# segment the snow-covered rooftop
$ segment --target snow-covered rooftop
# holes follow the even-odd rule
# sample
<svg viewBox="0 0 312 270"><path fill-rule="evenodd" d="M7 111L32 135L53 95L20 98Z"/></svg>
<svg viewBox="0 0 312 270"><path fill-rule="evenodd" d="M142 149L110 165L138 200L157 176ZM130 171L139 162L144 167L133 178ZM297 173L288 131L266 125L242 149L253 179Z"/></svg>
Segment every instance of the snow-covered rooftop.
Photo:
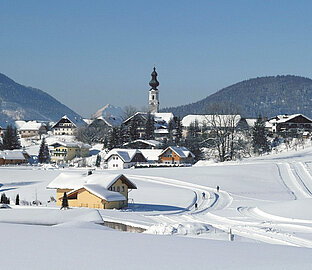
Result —
<svg viewBox="0 0 312 270"><path fill-rule="evenodd" d="M284 123L293 119L299 116L301 116L312 122L312 120L302 114L294 114L290 115L278 115L275 117L269 120L269 122L273 124L274 123Z"/></svg>
<svg viewBox="0 0 312 270"><path fill-rule="evenodd" d="M163 150L161 149L141 149L139 150L148 161L158 161L159 157L159 156Z"/></svg>
<svg viewBox="0 0 312 270"><path fill-rule="evenodd" d="M56 147L59 145L70 148L84 148L88 149L92 147L88 144L87 144L80 142L70 141L72 142L70 142L58 141L54 142L48 145Z"/></svg>
<svg viewBox="0 0 312 270"><path fill-rule="evenodd" d="M197 122L200 127L204 125L208 126L208 127L213 125L213 123L215 123L219 126L223 127L225 126L229 126L230 122L234 121L234 126L236 126L241 119L241 115L186 115L182 120L182 125L185 127L189 127L192 123Z"/></svg>
<svg viewBox="0 0 312 270"><path fill-rule="evenodd" d="M113 185L116 181L122 177L127 181L132 188L136 188L135 184L131 182L128 178L121 174L103 174L95 173L88 175L85 173L62 173L53 180L53 181L48 184L47 189L71 189L76 190L90 184L99 186L102 188L107 189Z"/></svg>
<svg viewBox="0 0 312 270"><path fill-rule="evenodd" d="M23 151L21 150L2 150L4 151L0 151L0 158L8 160L25 160L25 158L23 154Z"/></svg>
<svg viewBox="0 0 312 270"><path fill-rule="evenodd" d="M171 146L169 146L169 147L162 151L160 155L167 151L168 148L175 152L179 157L186 158L190 155L194 158L195 156L192 152L185 147Z"/></svg>
<svg viewBox="0 0 312 270"><path fill-rule="evenodd" d="M109 202L112 201L119 201L126 200L125 196L118 192L111 191L103 188L102 186L95 184L87 184L82 187L84 188L95 195Z"/></svg>
<svg viewBox="0 0 312 270"><path fill-rule="evenodd" d="M39 130L42 126L46 126L42 123L40 123L36 121L28 121L26 122L25 122L22 126L17 129L22 130Z"/></svg>
<svg viewBox="0 0 312 270"><path fill-rule="evenodd" d="M124 144L125 146L130 144L137 143L141 143L149 145L153 147L156 147L160 145L161 143L161 142L154 140L148 140L138 139L136 140L135 140L129 143L126 143Z"/></svg>
<svg viewBox="0 0 312 270"><path fill-rule="evenodd" d="M106 162L112 155L117 155L125 162L131 162L132 159L136 153L140 153L140 151L136 149L123 149L115 148L108 152L106 156L105 157Z"/></svg>
<svg viewBox="0 0 312 270"><path fill-rule="evenodd" d="M161 121L163 121L167 123L168 124L174 117L173 113L155 113L151 114L154 115L154 118L156 122Z"/></svg>

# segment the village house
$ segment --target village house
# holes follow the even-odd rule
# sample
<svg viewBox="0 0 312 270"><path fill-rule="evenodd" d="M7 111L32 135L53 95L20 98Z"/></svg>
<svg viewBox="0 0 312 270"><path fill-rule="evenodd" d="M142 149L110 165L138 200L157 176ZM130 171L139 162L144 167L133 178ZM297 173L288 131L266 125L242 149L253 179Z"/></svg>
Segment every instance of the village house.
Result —
<svg viewBox="0 0 312 270"><path fill-rule="evenodd" d="M51 162L61 163L64 162L71 160L76 157L87 157L89 154L89 149L92 147L88 144L87 144L80 142L60 142L60 141L50 144L50 147L54 147L53 148L50 152L50 158Z"/></svg>
<svg viewBox="0 0 312 270"><path fill-rule="evenodd" d="M28 163L27 155L23 150L19 150L18 149L14 150L6 150L0 151L0 165L11 165L24 164Z"/></svg>
<svg viewBox="0 0 312 270"><path fill-rule="evenodd" d="M301 114L293 114L291 115L279 115L273 118L272 118L268 121L271 125L271 130L269 130L273 133L284 132L293 132L297 133L310 132L312 131L312 120L305 116Z"/></svg>
<svg viewBox="0 0 312 270"><path fill-rule="evenodd" d="M185 147L171 146L169 146L159 154L159 161L160 163L169 164L193 164L194 162L195 155Z"/></svg>
<svg viewBox="0 0 312 270"><path fill-rule="evenodd" d="M120 209L128 206L128 192L133 189L137 189L136 185L125 176L122 174L85 173L87 174L67 173L62 173L52 181L47 187L49 189L56 189L56 204L61 207L64 194L66 192L68 199L68 203L70 207L82 207L102 209L114 209L112 208Z"/></svg>
<svg viewBox="0 0 312 270"><path fill-rule="evenodd" d="M78 127L82 126L86 124L82 119L71 119L66 115L64 115L59 121L52 126L53 134L56 135L74 135L74 134Z"/></svg>
<svg viewBox="0 0 312 270"><path fill-rule="evenodd" d="M46 134L47 132L47 128L45 124L40 122L34 121L17 121L16 120L15 125L17 129L19 135L20 133L21 138L34 137L41 137L42 134Z"/></svg>
<svg viewBox="0 0 312 270"><path fill-rule="evenodd" d="M250 129L254 123L256 119L249 119L243 118L239 115L188 115L182 118L182 135L186 138L188 130L191 125L195 123L201 132L209 131L215 127L220 128L234 128L238 130Z"/></svg>
<svg viewBox="0 0 312 270"><path fill-rule="evenodd" d="M106 162L108 170L109 169L123 169L130 168L136 164L141 163L147 163L148 161L143 155L141 151L136 149L119 149L115 148L117 149L113 149L109 152L107 154L104 161Z"/></svg>

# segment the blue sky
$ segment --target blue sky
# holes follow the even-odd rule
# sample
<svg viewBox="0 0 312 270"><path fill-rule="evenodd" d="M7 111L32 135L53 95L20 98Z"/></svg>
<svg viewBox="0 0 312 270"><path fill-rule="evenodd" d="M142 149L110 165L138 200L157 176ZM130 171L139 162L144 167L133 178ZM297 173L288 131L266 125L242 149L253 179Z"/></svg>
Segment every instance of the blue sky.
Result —
<svg viewBox="0 0 312 270"><path fill-rule="evenodd" d="M155 63L159 76L160 103L161 107L180 105L197 101L222 88L246 79L268 75L289 74L312 77L312 1L253 1L249 0L221 1L117 1L69 1L19 1L0 1L0 71L21 84L39 88L47 92L80 114L87 116L108 103L118 106L133 105L140 108L147 105L150 74Z"/></svg>

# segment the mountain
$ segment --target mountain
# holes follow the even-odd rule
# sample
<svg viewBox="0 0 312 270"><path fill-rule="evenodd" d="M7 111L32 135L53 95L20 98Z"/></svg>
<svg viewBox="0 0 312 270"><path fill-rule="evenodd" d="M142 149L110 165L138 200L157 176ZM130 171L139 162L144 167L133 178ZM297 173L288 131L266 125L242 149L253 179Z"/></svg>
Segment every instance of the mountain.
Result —
<svg viewBox="0 0 312 270"><path fill-rule="evenodd" d="M69 118L78 120L82 119L81 116L76 113L66 106L61 103L51 96L43 91L35 88L27 87L17 83L3 74L0 73L0 126L5 127L8 123L12 123L16 120L29 120L56 121L66 114Z"/></svg>
<svg viewBox="0 0 312 270"><path fill-rule="evenodd" d="M119 126L121 125L124 113L124 112L121 107L116 107L110 104L108 104L106 105L100 109L94 114L92 116L93 119L104 119L112 126Z"/></svg>
<svg viewBox="0 0 312 270"><path fill-rule="evenodd" d="M260 114L264 116L271 117L280 114L288 114L301 113L311 118L312 118L312 79L290 75L285 76L272 76L255 78L240 82L225 88L197 102L191 104L163 109L164 112L173 112L174 114L182 117L188 114L204 114L210 103L232 103L237 105L241 108L242 114L246 117L256 117Z"/></svg>

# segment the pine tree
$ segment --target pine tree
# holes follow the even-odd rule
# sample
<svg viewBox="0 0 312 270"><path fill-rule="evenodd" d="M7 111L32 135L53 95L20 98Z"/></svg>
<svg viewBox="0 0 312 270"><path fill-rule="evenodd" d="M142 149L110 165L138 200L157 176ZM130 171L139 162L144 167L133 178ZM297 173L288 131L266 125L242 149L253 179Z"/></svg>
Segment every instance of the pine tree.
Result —
<svg viewBox="0 0 312 270"><path fill-rule="evenodd" d="M12 127L13 126L9 125L6 127L6 131L4 132L3 139L3 149L6 150L20 149L21 147L20 143L19 142L17 133L17 129Z"/></svg>
<svg viewBox="0 0 312 270"><path fill-rule="evenodd" d="M195 160L197 160L197 161L203 158L203 153L201 149L200 141L201 139L199 126L197 121L193 122L195 123L191 123L188 129L187 136L184 142L184 146L188 148L195 156Z"/></svg>
<svg viewBox="0 0 312 270"><path fill-rule="evenodd" d="M147 117L145 131L145 138L148 140L154 139L154 128L155 130L154 118L152 114L148 112Z"/></svg>
<svg viewBox="0 0 312 270"><path fill-rule="evenodd" d="M38 162L41 163L46 163L49 159L49 152L48 147L45 142L45 138L43 138L41 142L40 149L39 148Z"/></svg>
<svg viewBox="0 0 312 270"><path fill-rule="evenodd" d="M179 144L182 139L182 122L179 116L178 118L177 116L176 121L176 128L175 141L176 145L180 145Z"/></svg>
<svg viewBox="0 0 312 270"><path fill-rule="evenodd" d="M98 153L96 160L95 166L98 167L100 167L101 161L101 157Z"/></svg>
<svg viewBox="0 0 312 270"><path fill-rule="evenodd" d="M19 194L16 195L15 205L19 205L20 203Z"/></svg>
<svg viewBox="0 0 312 270"><path fill-rule="evenodd" d="M68 198L66 192L64 192L62 203L62 205L61 209L68 209L69 207L68 202Z"/></svg>
<svg viewBox="0 0 312 270"><path fill-rule="evenodd" d="M119 134L118 129L117 127L113 127L110 132L109 135L108 139L107 148L110 150L114 148L118 147L119 143L118 144L119 140L118 138Z"/></svg>
<svg viewBox="0 0 312 270"><path fill-rule="evenodd" d="M265 129L265 123L262 119L261 115L260 114L257 120L254 125L252 132L252 142L253 148L255 153L259 154L264 153L269 151L270 149L266 134Z"/></svg>
<svg viewBox="0 0 312 270"><path fill-rule="evenodd" d="M10 199L4 194L6 193L2 193L1 196L1 198L0 203L5 204L10 204Z"/></svg>
<svg viewBox="0 0 312 270"><path fill-rule="evenodd" d="M132 141L133 141L139 138L138 128L138 124L134 117L133 117L131 121L130 120L129 129L129 140Z"/></svg>

